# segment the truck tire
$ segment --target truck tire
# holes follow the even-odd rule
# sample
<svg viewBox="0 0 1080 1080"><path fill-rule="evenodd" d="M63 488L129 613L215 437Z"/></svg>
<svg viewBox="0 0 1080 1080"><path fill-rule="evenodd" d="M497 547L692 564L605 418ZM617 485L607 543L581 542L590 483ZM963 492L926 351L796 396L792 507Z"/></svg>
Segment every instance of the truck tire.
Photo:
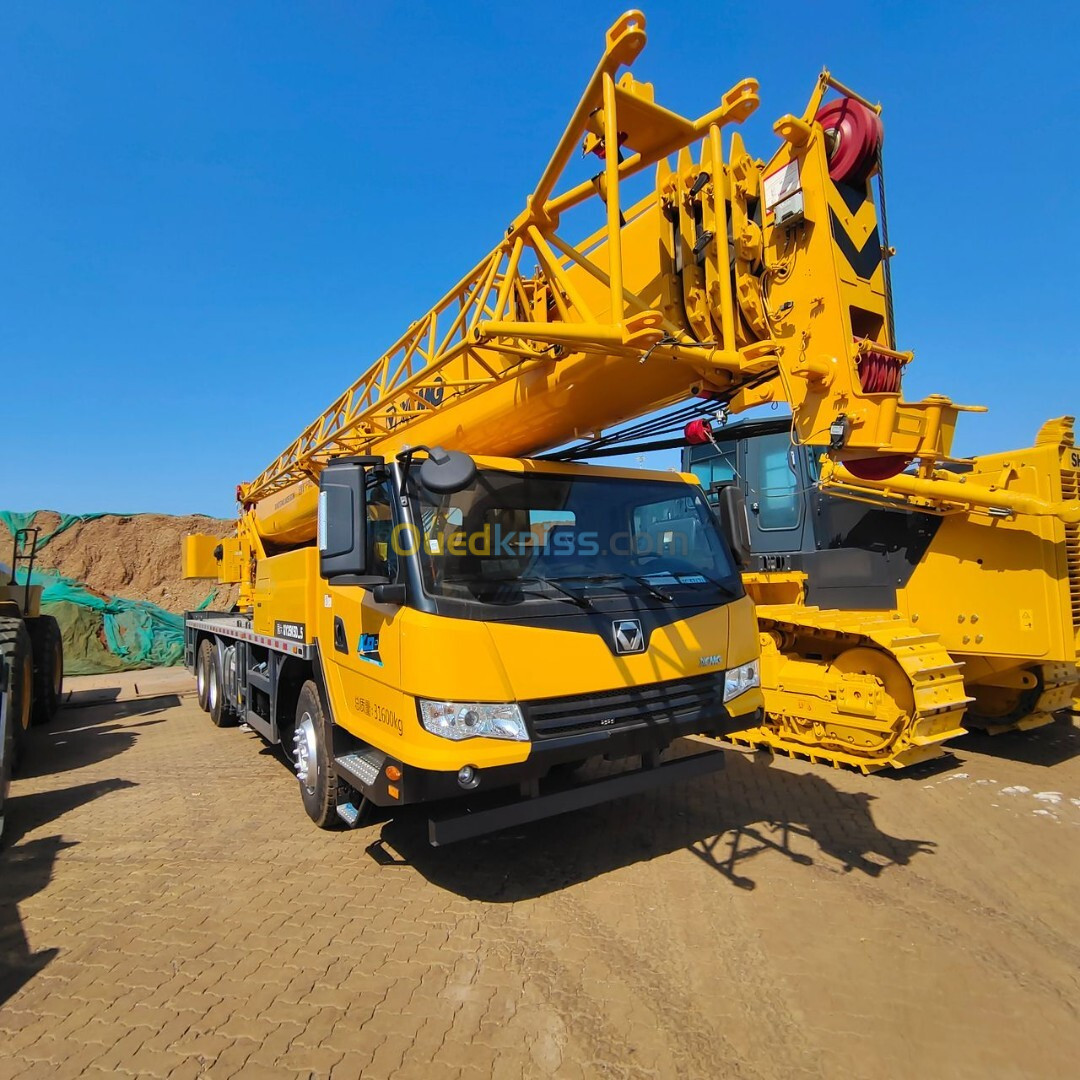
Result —
<svg viewBox="0 0 1080 1080"><path fill-rule="evenodd" d="M333 769L332 743L329 720L325 715L316 685L310 679L301 687L296 712L296 721L293 736L293 761L305 810L315 824L324 829L336 828L341 823L337 810L340 781Z"/></svg>
<svg viewBox="0 0 1080 1080"><path fill-rule="evenodd" d="M0 618L0 651L4 655L9 680L7 705L9 725L12 731L11 771L16 774L22 759L31 718L33 694L33 668L31 640L23 620L18 618Z"/></svg>
<svg viewBox="0 0 1080 1080"><path fill-rule="evenodd" d="M213 642L206 637L200 642L196 662L196 677L198 706L205 712L209 712L209 688L212 675L212 658L214 650Z"/></svg>
<svg viewBox="0 0 1080 1080"><path fill-rule="evenodd" d="M64 653L62 636L59 624L53 616L42 615L26 620L32 646L34 675L32 719L33 724L43 724L53 720L62 702Z"/></svg>
<svg viewBox="0 0 1080 1080"><path fill-rule="evenodd" d="M224 677L219 650L212 647L210 671L210 678L207 691L207 710L213 723L219 728L231 725L233 721L232 712L228 709L226 701Z"/></svg>

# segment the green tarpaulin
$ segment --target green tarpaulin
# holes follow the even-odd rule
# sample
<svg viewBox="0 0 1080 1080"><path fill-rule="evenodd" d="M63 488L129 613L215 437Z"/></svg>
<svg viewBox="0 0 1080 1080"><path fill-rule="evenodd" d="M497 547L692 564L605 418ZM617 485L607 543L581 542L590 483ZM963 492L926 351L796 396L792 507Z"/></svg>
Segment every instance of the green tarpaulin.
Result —
<svg viewBox="0 0 1080 1080"><path fill-rule="evenodd" d="M183 658L183 616L168 612L151 602L102 595L87 588L84 584L49 570L34 570L30 583L43 586L42 611L55 617L60 625L64 642L65 674L93 674L179 664ZM59 523L52 531L38 538L37 549L76 523L106 516L96 513L80 515L61 514ZM38 511L27 512L0 511L0 522L13 532L32 526ZM0 580L10 580L10 567L0 562ZM216 593L213 589L200 606L200 610L213 603ZM18 583L25 583L25 570L19 569Z"/></svg>
<svg viewBox="0 0 1080 1080"><path fill-rule="evenodd" d="M59 514L60 520L56 527L50 532L40 535L37 539L36 550L40 550L50 541L77 523L98 519L107 516L105 513L90 513L86 514ZM39 511L22 512L0 511L0 522L6 526L13 536L20 530L32 527L35 519Z"/></svg>

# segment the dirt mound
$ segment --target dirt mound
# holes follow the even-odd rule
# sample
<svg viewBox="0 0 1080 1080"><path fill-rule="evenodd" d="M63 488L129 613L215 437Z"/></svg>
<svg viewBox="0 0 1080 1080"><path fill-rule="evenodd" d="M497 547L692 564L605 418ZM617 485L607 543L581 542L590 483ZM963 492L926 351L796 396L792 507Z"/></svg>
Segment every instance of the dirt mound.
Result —
<svg viewBox="0 0 1080 1080"><path fill-rule="evenodd" d="M77 522L47 542L39 551L35 565L40 570L52 570L105 595L152 602L167 611L177 613L196 608L215 590L214 609L229 608L235 600L236 588L202 580L184 580L181 575L181 540L187 533L200 532L222 537L235 535L236 521L193 515L140 514L127 516L113 515ZM38 511L33 523L44 537L60 524L60 515L51 511ZM11 534L0 522L0 560L10 561Z"/></svg>

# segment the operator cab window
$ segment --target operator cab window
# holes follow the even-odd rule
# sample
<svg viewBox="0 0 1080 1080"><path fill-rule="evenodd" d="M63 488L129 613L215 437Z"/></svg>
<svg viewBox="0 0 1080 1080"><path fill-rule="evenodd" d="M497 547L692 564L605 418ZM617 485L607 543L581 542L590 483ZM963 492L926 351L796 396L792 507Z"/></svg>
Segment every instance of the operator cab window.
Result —
<svg viewBox="0 0 1080 1080"><path fill-rule="evenodd" d="M795 466L795 450L787 433L779 433L756 439L747 469L748 499L752 512L756 514L759 528L763 530L780 530L796 528L801 522L801 502L799 496L799 479Z"/></svg>
<svg viewBox="0 0 1080 1080"><path fill-rule="evenodd" d="M717 502L717 488L724 485L735 483L737 478L736 459L736 447L731 444L721 444L718 453L709 446L710 456L701 460L690 462L690 469L702 486L711 505Z"/></svg>

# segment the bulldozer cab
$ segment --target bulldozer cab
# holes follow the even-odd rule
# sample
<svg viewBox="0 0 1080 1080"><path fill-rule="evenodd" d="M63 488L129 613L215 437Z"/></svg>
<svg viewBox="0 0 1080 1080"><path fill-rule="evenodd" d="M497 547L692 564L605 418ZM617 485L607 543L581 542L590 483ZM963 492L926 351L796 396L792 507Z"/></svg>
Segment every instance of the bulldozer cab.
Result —
<svg viewBox="0 0 1080 1080"><path fill-rule="evenodd" d="M801 571L807 574L805 602L826 609L857 607L868 610L886 610L895 607L897 587L906 584L941 523L939 517L911 510L879 507L830 494L817 486L819 458L826 447L793 444L789 418L733 424L715 442L686 448L683 452L683 470L694 473L705 488L711 504L716 507L722 487L733 484L741 489L746 502L751 554L748 572L761 574Z"/></svg>

